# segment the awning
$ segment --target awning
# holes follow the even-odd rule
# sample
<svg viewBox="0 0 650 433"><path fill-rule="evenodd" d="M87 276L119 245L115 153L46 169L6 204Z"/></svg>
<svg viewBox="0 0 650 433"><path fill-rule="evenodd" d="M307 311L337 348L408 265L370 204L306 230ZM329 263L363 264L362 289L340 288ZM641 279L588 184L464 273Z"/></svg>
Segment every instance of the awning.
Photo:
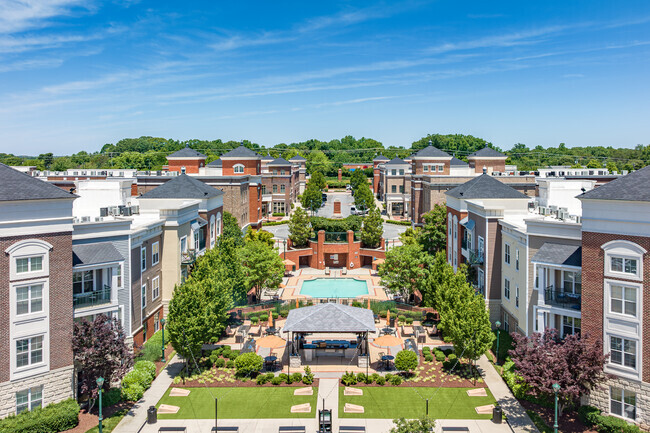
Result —
<svg viewBox="0 0 650 433"><path fill-rule="evenodd" d="M542 246L532 258L531 262L556 265L561 266L569 266L580 267L582 263L581 247L576 245L571 245L551 243L547 242L542 245Z"/></svg>
<svg viewBox="0 0 650 433"><path fill-rule="evenodd" d="M120 254L112 243L108 242L100 242L89 244L73 245L72 249L73 261L73 266L94 265L124 261L124 257Z"/></svg>
<svg viewBox="0 0 650 433"><path fill-rule="evenodd" d="M206 220L202 218L199 217L191 223L191 229L195 231L208 224Z"/></svg>
<svg viewBox="0 0 650 433"><path fill-rule="evenodd" d="M460 224L464 226L468 231L472 231L474 229L475 225L475 224L474 220L469 220L467 216L460 221Z"/></svg>
<svg viewBox="0 0 650 433"><path fill-rule="evenodd" d="M332 303L325 303L291 310L289 313L283 329L285 331L304 333L343 333L348 332L352 333L369 332L374 332L376 329L372 310Z"/></svg>

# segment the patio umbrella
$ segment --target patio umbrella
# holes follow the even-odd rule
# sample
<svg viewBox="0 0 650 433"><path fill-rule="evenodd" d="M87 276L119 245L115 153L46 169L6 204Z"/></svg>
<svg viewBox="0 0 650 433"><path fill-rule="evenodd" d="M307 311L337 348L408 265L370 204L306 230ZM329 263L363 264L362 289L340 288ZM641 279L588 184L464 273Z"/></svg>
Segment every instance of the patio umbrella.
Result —
<svg viewBox="0 0 650 433"><path fill-rule="evenodd" d="M286 346L286 340L283 339L275 335L269 335L256 340L256 346L261 347L273 349L282 348Z"/></svg>
<svg viewBox="0 0 650 433"><path fill-rule="evenodd" d="M390 324L390 310L387 310L386 326L389 326Z"/></svg>
<svg viewBox="0 0 650 433"><path fill-rule="evenodd" d="M373 260L372 264L377 265L383 264L385 261L386 260L382 258L378 258Z"/></svg>
<svg viewBox="0 0 650 433"><path fill-rule="evenodd" d="M403 341L399 338L390 334L386 334L374 340L373 343L375 346L388 348L389 347L401 346Z"/></svg>
<svg viewBox="0 0 650 433"><path fill-rule="evenodd" d="M273 315L271 311L269 311L268 314L269 315L268 320L268 327L273 327Z"/></svg>
<svg viewBox="0 0 650 433"><path fill-rule="evenodd" d="M296 308L299 308L300 307L299 300L300 299L296 298Z"/></svg>
<svg viewBox="0 0 650 433"><path fill-rule="evenodd" d="M287 266L293 266L295 265L295 261L294 263L293 261L289 259L284 259L286 260L283 260L284 265Z"/></svg>
<svg viewBox="0 0 650 433"><path fill-rule="evenodd" d="M367 298L367 309L371 309L370 302L370 298Z"/></svg>

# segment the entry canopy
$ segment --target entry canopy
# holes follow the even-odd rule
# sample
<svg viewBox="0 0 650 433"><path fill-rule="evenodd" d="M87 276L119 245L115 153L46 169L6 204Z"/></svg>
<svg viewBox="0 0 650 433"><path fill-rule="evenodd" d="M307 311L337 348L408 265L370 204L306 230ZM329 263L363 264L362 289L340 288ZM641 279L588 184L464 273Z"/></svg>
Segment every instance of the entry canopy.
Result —
<svg viewBox="0 0 650 433"><path fill-rule="evenodd" d="M332 303L324 303L313 306L303 307L291 310L288 315L283 331L287 331L301 333L328 333L347 332L351 333L372 332L376 331L374 320L374 316L372 311L367 309Z"/></svg>

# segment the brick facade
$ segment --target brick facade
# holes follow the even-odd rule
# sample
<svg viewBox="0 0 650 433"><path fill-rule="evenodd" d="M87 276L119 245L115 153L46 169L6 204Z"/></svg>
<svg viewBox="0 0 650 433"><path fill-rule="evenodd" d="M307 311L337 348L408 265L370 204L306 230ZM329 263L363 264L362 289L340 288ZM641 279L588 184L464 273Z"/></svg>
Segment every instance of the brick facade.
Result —
<svg viewBox="0 0 650 433"><path fill-rule="evenodd" d="M259 175L261 171L261 163L260 159L240 159L226 158L222 157L222 174L225 176L248 175ZM235 173L234 166L240 164L244 166L244 173Z"/></svg>
<svg viewBox="0 0 650 433"><path fill-rule="evenodd" d="M147 318L160 309L162 305L162 293L163 287L161 267L162 267L163 239L163 235L157 235L143 242L139 245L131 250L131 310L131 328L133 332L134 343L138 338L142 341L142 327ZM157 264L152 265L152 244L159 241L159 260ZM155 299L152 298L152 280L158 276L159 288L159 296ZM145 271L141 272L141 247L146 248L147 254L146 260L147 264ZM142 306L141 291L142 285L146 282L147 287L146 294L146 305L143 310ZM148 332L148 336L153 335Z"/></svg>
<svg viewBox="0 0 650 433"><path fill-rule="evenodd" d="M183 167L186 174L199 174L199 169L205 166L205 158L196 158L184 159L168 158L168 171L172 172L176 172L183 173Z"/></svg>

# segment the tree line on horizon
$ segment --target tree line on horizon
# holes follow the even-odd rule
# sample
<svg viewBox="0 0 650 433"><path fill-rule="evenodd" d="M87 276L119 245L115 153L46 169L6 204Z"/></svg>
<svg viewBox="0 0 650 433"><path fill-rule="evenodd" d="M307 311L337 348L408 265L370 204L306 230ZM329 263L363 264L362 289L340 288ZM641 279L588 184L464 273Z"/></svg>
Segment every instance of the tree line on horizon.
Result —
<svg viewBox="0 0 650 433"><path fill-rule="evenodd" d="M640 144L633 148L619 148L599 146L569 147L562 143L555 147L538 146L531 148L519 142L510 149L504 151L490 142L478 137L460 134L430 134L412 143L410 148L390 145L386 147L380 142L371 138L357 138L350 136L328 141L312 139L306 141L287 144L282 142L269 148L247 140L240 141L204 140L193 139L184 141L155 137L125 138L114 144L105 144L100 151L91 153L83 151L71 155L55 156L52 152L34 156L23 156L0 152L0 162L9 165L30 165L42 170L62 171L70 168L93 169L120 169L159 170L167 163L166 156L187 146L207 155L207 163L217 159L223 154L241 144L261 154L288 159L300 154L307 159L307 167L310 172L317 169L327 176L334 176L344 163L355 163L370 162L380 153L390 159L396 157L405 158L429 143L464 161L469 154L487 146L508 154L507 164L516 165L519 170L528 171L551 165L586 166L592 168L606 167L612 171L630 170L638 169L650 164L650 145Z"/></svg>

